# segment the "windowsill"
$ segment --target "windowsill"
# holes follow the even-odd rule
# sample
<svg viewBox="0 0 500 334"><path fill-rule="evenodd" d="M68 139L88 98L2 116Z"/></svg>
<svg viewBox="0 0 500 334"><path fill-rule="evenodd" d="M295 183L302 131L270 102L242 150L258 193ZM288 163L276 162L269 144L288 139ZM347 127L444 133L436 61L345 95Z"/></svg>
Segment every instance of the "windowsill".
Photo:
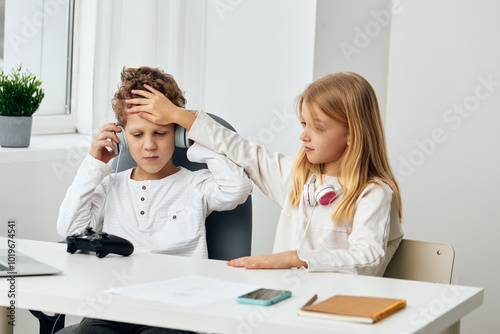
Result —
<svg viewBox="0 0 500 334"><path fill-rule="evenodd" d="M30 162L57 161L70 159L74 159L78 157L82 157L89 151L91 140L91 136L82 134L72 133L74 134L41 135L31 135L30 146L26 148L12 148L0 147L0 164L23 163Z"/></svg>

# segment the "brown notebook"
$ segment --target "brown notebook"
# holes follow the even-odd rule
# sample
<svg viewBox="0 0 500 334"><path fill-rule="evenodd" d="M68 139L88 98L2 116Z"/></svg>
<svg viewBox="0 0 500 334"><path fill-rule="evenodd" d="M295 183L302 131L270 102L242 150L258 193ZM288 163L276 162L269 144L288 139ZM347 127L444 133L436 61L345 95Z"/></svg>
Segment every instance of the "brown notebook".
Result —
<svg viewBox="0 0 500 334"><path fill-rule="evenodd" d="M299 310L298 315L303 316L314 317L328 319L345 321L369 323L374 323L392 314L397 311L406 307L406 300L385 298L356 296L337 295L313 305L304 306Z"/></svg>

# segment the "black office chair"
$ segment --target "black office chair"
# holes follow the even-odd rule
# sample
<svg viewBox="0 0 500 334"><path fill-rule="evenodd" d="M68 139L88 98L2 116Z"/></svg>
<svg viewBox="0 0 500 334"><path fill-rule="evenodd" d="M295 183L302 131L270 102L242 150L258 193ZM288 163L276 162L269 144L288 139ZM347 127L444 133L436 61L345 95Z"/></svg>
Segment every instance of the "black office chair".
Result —
<svg viewBox="0 0 500 334"><path fill-rule="evenodd" d="M208 251L208 256L210 259L227 260L250 255L251 251L252 229L252 205L251 196L249 196L246 202L229 211L213 212L206 218L206 235ZM65 314L57 314L49 316L39 311L29 310L33 315L38 318L40 325L40 334L50 334L54 328L53 333L62 334L71 334L79 324L75 324L64 328ZM183 167L192 171L207 168L206 164L190 162L187 158L187 149L176 147L173 157L173 161L174 165ZM118 172L137 166L135 162L132 158L129 152L124 152L120 157ZM208 114L219 123L228 128L235 131L233 127L226 121L215 115ZM117 158L112 163L112 168L116 169Z"/></svg>

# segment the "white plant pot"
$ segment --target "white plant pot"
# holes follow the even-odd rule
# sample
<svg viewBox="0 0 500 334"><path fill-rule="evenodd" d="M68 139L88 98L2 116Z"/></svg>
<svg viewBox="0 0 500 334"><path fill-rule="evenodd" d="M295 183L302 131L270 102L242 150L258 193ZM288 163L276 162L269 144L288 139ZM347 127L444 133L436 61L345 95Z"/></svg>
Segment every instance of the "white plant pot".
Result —
<svg viewBox="0 0 500 334"><path fill-rule="evenodd" d="M11 116L0 116L0 146L5 147L29 147L30 143L32 124L32 116L25 117Z"/></svg>

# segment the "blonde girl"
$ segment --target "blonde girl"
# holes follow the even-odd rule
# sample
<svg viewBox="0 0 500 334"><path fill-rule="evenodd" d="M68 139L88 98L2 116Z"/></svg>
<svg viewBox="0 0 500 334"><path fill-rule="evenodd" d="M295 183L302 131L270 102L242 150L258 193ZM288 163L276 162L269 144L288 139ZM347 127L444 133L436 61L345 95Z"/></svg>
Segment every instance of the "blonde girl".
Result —
<svg viewBox="0 0 500 334"><path fill-rule="evenodd" d="M144 97L125 101L132 106L128 111L157 124L176 123L188 129L190 139L226 156L244 169L263 193L281 207L281 211L272 254L239 258L229 261L227 265L251 269L304 267L311 271L329 271L381 276L403 237L401 226L402 207L399 189L388 161L385 138L377 99L372 86L360 75L353 73L338 73L324 77L310 84L300 96L298 102L299 118L303 128L300 138L303 143L295 159L279 154L272 154L265 149L220 126L203 112L192 113L174 105L164 96L151 87L133 92Z"/></svg>

